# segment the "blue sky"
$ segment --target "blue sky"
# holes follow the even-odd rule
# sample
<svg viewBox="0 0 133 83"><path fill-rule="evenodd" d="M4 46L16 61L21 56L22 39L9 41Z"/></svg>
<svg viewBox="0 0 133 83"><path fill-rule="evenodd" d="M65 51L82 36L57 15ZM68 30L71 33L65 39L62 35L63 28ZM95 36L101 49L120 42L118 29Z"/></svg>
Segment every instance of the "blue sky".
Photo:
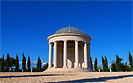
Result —
<svg viewBox="0 0 133 83"><path fill-rule="evenodd" d="M0 58L4 53L5 55L5 59L8 52L11 56L15 58L17 53L19 55L20 63L22 59L22 52L24 52L26 57L30 56L32 61L37 61L37 57L40 56L42 61L44 62L48 62L48 42L47 37L53 34L59 29L65 27L69 25L73 26L81 30L85 33L92 36L91 45L91 55L94 62L94 58L97 57L98 59L98 63L101 63L101 56L102 56L106 55L109 62L109 65L114 59L115 61L115 55L117 54L121 57L123 58L123 62L127 62L128 60L128 53L130 50L133 55L132 49L133 51L132 40L132 12L131 10L132 6L131 2L127 1L106 1L108 2L102 1L50 1L17 1L5 1L1 2L1 43Z"/></svg>

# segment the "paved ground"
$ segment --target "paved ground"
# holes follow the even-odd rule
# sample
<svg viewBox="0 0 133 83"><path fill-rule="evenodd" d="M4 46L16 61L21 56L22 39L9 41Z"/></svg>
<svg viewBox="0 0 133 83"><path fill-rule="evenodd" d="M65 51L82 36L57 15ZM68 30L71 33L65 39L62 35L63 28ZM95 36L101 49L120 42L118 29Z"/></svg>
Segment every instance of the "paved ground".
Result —
<svg viewBox="0 0 133 83"><path fill-rule="evenodd" d="M72 82L77 83L133 83L133 72L86 72L70 73L54 73L38 72L31 73L30 71L30 73L24 72L25 73L19 72L3 72L5 73L0 73L0 83L45 83L49 82L56 83L60 82L63 83L74 83Z"/></svg>

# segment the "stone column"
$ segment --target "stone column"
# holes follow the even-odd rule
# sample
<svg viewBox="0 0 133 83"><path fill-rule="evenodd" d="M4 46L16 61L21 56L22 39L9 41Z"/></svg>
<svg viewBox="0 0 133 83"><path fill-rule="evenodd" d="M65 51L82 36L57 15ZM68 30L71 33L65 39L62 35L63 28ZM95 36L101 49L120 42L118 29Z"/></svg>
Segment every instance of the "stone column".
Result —
<svg viewBox="0 0 133 83"><path fill-rule="evenodd" d="M52 43L49 43L49 68L53 67L52 66Z"/></svg>
<svg viewBox="0 0 133 83"><path fill-rule="evenodd" d="M67 40L64 40L64 61L63 68L67 68Z"/></svg>
<svg viewBox="0 0 133 83"><path fill-rule="evenodd" d="M78 47L78 41L76 39L75 44L75 68L78 68L79 66L79 53L78 50L79 52Z"/></svg>
<svg viewBox="0 0 133 83"><path fill-rule="evenodd" d="M90 57L90 42L86 45L89 46L87 48L88 52L87 50L88 56L88 66L91 70L91 66Z"/></svg>
<svg viewBox="0 0 133 83"><path fill-rule="evenodd" d="M57 65L57 42L55 40L54 45L54 66L56 69Z"/></svg>
<svg viewBox="0 0 133 83"><path fill-rule="evenodd" d="M84 68L88 68L88 62L87 59L88 61L87 54L88 54L87 51L87 42L85 42L84 47Z"/></svg>

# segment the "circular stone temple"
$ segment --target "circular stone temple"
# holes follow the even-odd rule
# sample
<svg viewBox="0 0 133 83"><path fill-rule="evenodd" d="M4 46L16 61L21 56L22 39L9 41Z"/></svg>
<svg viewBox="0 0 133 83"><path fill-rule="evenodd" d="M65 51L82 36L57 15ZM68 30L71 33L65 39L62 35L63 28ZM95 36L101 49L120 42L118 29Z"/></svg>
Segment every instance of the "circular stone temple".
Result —
<svg viewBox="0 0 133 83"><path fill-rule="evenodd" d="M80 30L74 27L65 27L61 29L55 32L56 33L52 35L47 38L49 42L49 65L47 71L53 72L57 71L58 72L72 71L72 72L76 71L76 72L80 71L78 72L88 71L92 71L90 63L90 42L91 38L90 36L85 34ZM53 61L52 59L53 57Z"/></svg>

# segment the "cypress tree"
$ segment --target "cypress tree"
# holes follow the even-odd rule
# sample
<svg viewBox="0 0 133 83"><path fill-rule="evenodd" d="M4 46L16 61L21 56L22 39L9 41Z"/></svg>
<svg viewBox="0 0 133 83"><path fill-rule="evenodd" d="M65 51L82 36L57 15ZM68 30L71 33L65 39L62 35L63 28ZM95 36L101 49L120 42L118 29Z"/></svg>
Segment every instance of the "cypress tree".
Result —
<svg viewBox="0 0 133 83"><path fill-rule="evenodd" d="M2 58L0 58L0 72L2 72L2 66L1 68L2 64Z"/></svg>
<svg viewBox="0 0 133 83"><path fill-rule="evenodd" d="M121 63L122 59L121 57L120 59L118 55L116 55L116 71L122 71Z"/></svg>
<svg viewBox="0 0 133 83"><path fill-rule="evenodd" d="M102 55L102 59L103 71L105 71L105 61Z"/></svg>
<svg viewBox="0 0 133 83"><path fill-rule="evenodd" d="M26 69L26 59L24 55L24 53L22 53L22 58L23 56L22 61L22 68L24 72Z"/></svg>
<svg viewBox="0 0 133 83"><path fill-rule="evenodd" d="M90 59L91 69L93 69L92 59L90 55Z"/></svg>
<svg viewBox="0 0 133 83"><path fill-rule="evenodd" d="M41 62L40 57L38 57L37 65L37 69L40 73L41 69Z"/></svg>
<svg viewBox="0 0 133 83"><path fill-rule="evenodd" d="M8 52L7 54L6 65L6 71L9 71L10 63L10 57Z"/></svg>
<svg viewBox="0 0 133 83"><path fill-rule="evenodd" d="M132 56L129 51L129 64L131 68L132 71L133 69L133 61Z"/></svg>
<svg viewBox="0 0 133 83"><path fill-rule="evenodd" d="M95 58L94 68L96 72L97 70L97 58Z"/></svg>
<svg viewBox="0 0 133 83"><path fill-rule="evenodd" d="M2 71L4 71L4 66L5 68L4 61L4 55L3 53L2 64Z"/></svg>
<svg viewBox="0 0 133 83"><path fill-rule="evenodd" d="M4 53L2 59L1 57L0 66L0 71L3 72L4 70Z"/></svg>
<svg viewBox="0 0 133 83"><path fill-rule="evenodd" d="M107 73L108 69L108 62L106 56L105 57L105 70Z"/></svg>
<svg viewBox="0 0 133 83"><path fill-rule="evenodd" d="M19 63L18 54L16 54L15 67L16 65L15 70L17 73L19 70Z"/></svg>
<svg viewBox="0 0 133 83"><path fill-rule="evenodd" d="M31 68L30 70L31 64L30 57L28 56L27 66L28 68L28 72L30 72Z"/></svg>

